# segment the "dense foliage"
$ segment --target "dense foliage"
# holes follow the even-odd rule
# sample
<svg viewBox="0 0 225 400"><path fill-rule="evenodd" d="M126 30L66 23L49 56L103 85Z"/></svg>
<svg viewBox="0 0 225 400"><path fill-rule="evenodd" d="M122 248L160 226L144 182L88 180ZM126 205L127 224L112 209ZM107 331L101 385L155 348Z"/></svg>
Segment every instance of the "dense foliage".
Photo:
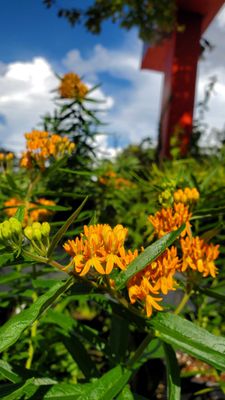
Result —
<svg viewBox="0 0 225 400"><path fill-rule="evenodd" d="M144 0L140 1L132 0L93 0L93 4L89 4L84 7L77 6L76 1L74 1L74 7L69 8L65 8L63 3L58 2L55 0L43 0L43 2L48 9L54 5L57 6L58 11L57 12L59 17L66 18L71 25L74 25L78 23L83 23L87 30L95 34L100 33L103 24L106 20L110 20L113 22L118 22L121 27L128 30L134 27L138 28L140 38L145 41L158 40L171 32L174 28L176 21L176 2L173 0L161 0L160 2L156 0Z"/></svg>
<svg viewBox="0 0 225 400"><path fill-rule="evenodd" d="M0 153L1 221L0 225L1 307L0 349L2 356L0 363L1 399L88 399L92 400L166 398L175 400L183 397L200 399L222 398L225 387L224 293L225 281L224 257L225 167L223 148L211 156L201 154L201 160L190 158L164 162L160 167L154 162L154 150L147 142L126 148L113 160L98 160L95 139L100 123L93 94L75 74L68 74L61 80L55 114L44 119L43 131L34 131L26 134L26 148L19 160L11 153Z"/></svg>

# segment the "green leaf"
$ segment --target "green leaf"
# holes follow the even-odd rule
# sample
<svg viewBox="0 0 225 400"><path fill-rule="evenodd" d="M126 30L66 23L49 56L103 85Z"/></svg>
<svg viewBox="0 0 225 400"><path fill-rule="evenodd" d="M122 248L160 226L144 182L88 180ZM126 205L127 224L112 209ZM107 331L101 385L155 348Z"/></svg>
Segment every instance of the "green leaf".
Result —
<svg viewBox="0 0 225 400"><path fill-rule="evenodd" d="M19 206L16 212L15 217L17 219L22 223L24 219L25 213L25 207L26 206L23 205Z"/></svg>
<svg viewBox="0 0 225 400"><path fill-rule="evenodd" d="M19 314L13 317L3 325L0 329L0 353L6 349L15 343L19 338L24 330L28 327L37 319L38 319L43 312L63 293L74 283L74 279L70 278L65 282L59 282L43 295L34 303L27 309L23 311Z"/></svg>
<svg viewBox="0 0 225 400"><path fill-rule="evenodd" d="M212 298L214 298L220 301L225 302L225 285L221 286L210 289L204 288L199 288L200 292Z"/></svg>
<svg viewBox="0 0 225 400"><path fill-rule="evenodd" d="M199 327L179 316L169 313L159 313L149 321L148 325L155 328L157 336L163 341L174 346L209 364L220 370L225 371L225 339L221 337L213 335L204 329Z"/></svg>
<svg viewBox="0 0 225 400"><path fill-rule="evenodd" d="M126 319L122 318L116 314L114 313L113 312L111 319L110 343L110 346L112 355L112 359L117 363L122 362L120 361L125 361L126 353L128 344L129 332L129 323Z"/></svg>
<svg viewBox="0 0 225 400"><path fill-rule="evenodd" d="M181 389L180 386L180 370L177 362L176 355L173 349L169 344L165 343L163 343L164 350L166 358L167 378L167 399L170 400L180 400Z"/></svg>
<svg viewBox="0 0 225 400"><path fill-rule="evenodd" d="M122 366L117 366L109 371L96 381L90 389L88 389L86 395L81 399L78 400L113 400L120 392L127 383L133 372L134 371L128 370L123 371Z"/></svg>
<svg viewBox="0 0 225 400"><path fill-rule="evenodd" d="M128 269L119 273L115 280L117 290L118 290L124 287L129 279L140 271L145 268L145 266L152 262L170 246L177 238L184 229L185 225L183 225L177 230L169 233L164 236L146 248L144 252L143 252L129 264Z"/></svg>
<svg viewBox="0 0 225 400"><path fill-rule="evenodd" d="M14 255L11 251L11 253L6 253L0 254L0 266L3 266L7 264L8 262L13 260L14 259Z"/></svg>
<svg viewBox="0 0 225 400"><path fill-rule="evenodd" d="M79 340L77 336L76 336L71 332L69 337L62 335L62 341L64 345L83 373L86 378L90 379L94 377L98 377L99 373L96 367L94 362L93 362L81 341Z"/></svg>
<svg viewBox="0 0 225 400"><path fill-rule="evenodd" d="M82 209L87 201L88 197L89 196L87 196L82 203L67 220L64 224L58 231L53 238L48 251L48 257L50 257L54 250L57 245L63 236L70 226L74 221L79 214Z"/></svg>
<svg viewBox="0 0 225 400"><path fill-rule="evenodd" d="M117 400L134 400L134 397L128 385L126 385L118 397Z"/></svg>
<svg viewBox="0 0 225 400"><path fill-rule="evenodd" d="M92 384L71 384L61 383L63 384L59 384L53 385L43 397L40 397L44 400L75 400L82 399L82 396L84 396L85 392L91 385ZM85 397L83 397L83 400L85 400Z"/></svg>
<svg viewBox="0 0 225 400"><path fill-rule="evenodd" d="M37 390L37 387L34 386L34 378L30 378L24 383L20 385L13 385L15 386L15 390L11 391L11 393L9 394L4 393L4 386L3 388L1 396L1 400L15 400L23 398L29 393L29 397L28 398Z"/></svg>
<svg viewBox="0 0 225 400"><path fill-rule="evenodd" d="M14 280L18 279L22 277L21 273L17 272L12 272L12 273L5 275L4 274L1 278L0 276L0 285L2 285L10 282Z"/></svg>
<svg viewBox="0 0 225 400"><path fill-rule="evenodd" d="M0 374L5 378L10 381L14 383L17 383L21 381L21 377L13 371L12 367L6 361L2 360L0 360Z"/></svg>

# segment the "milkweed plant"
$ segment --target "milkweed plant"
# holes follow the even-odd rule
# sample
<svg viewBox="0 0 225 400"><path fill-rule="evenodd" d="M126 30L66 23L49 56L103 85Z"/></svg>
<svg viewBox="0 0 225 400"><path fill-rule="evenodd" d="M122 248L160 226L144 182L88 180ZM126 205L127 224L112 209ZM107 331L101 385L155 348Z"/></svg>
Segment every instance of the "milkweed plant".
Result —
<svg viewBox="0 0 225 400"><path fill-rule="evenodd" d="M61 104L54 118L46 117L45 125L57 126L55 131L35 130L25 134L25 149L19 158L10 152L0 152L1 220L0 226L1 306L2 325L0 329L0 387L1 399L61 399L114 400L158 398L181 399L183 392L182 379L197 377L200 383L211 382L211 386L200 386L195 394L197 399L216 390L225 391L225 357L224 322L221 314L224 309L223 226L224 204L220 203L218 208L206 204L216 198L219 187L213 189L214 197L207 198L206 181L201 176L187 180L177 173L177 165L171 179L171 168L162 172L154 165L152 169L154 177L139 178L134 174L123 176L116 169L116 161L107 169L93 163L93 171L81 169L82 150L76 158L77 147L85 145L72 129L78 125L77 116L83 115L79 122L87 130L90 124L85 117L97 119L86 105L86 100L90 105L90 91L77 74L70 72L60 79L58 93ZM126 226L133 204L138 204L138 217L143 222L135 243L135 225L131 222ZM121 196L117 215L107 219L102 200L112 201L115 208L114 196ZM148 377L145 385L140 384L144 366ZM71 128L62 134L62 121L67 121ZM155 360L160 360L160 369L153 374ZM184 167L191 169L191 162Z"/></svg>

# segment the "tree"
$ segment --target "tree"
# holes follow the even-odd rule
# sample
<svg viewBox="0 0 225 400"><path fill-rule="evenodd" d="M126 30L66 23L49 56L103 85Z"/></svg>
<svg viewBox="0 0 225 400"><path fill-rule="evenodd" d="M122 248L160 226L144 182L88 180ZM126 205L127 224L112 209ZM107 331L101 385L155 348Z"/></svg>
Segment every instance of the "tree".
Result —
<svg viewBox="0 0 225 400"><path fill-rule="evenodd" d="M42 0L46 7L49 8L53 6L57 6L57 16L66 18L72 26L81 23L93 34L97 34L101 32L103 22L106 20L110 20L113 22L118 22L121 27L128 30L134 27L138 28L140 38L145 41L158 41L161 37L171 33L174 28L176 21L176 0L116 0L93 0L93 4L83 9L76 7L68 9L61 6L59 0ZM79 3L75 0L74 0L74 3Z"/></svg>

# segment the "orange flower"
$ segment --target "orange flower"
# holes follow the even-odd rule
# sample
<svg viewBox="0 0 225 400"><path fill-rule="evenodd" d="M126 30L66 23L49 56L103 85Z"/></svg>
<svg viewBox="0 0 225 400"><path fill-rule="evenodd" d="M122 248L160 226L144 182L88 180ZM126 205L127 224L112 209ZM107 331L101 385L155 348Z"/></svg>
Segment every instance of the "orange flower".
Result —
<svg viewBox="0 0 225 400"><path fill-rule="evenodd" d="M129 296L131 303L135 303L137 299L141 300L141 301L145 300L145 305L148 318L150 316L151 316L153 309L162 310L162 308L157 302L161 301L163 298L154 297L152 296L158 295L160 292L165 295L171 290L175 290L175 281L173 277L179 266L179 260L177 256L177 250L175 247L171 247L171 249L167 249L166 251L150 264L137 274L132 277L128 283L128 290Z"/></svg>
<svg viewBox="0 0 225 400"><path fill-rule="evenodd" d="M34 130L30 133L25 133L26 143L26 152L23 153L20 162L21 167L29 169L34 166L38 166L42 171L46 166L46 161L52 157L56 159L62 158L66 154L71 154L75 147L75 144L69 141L68 137L61 137L60 135L52 134L48 132L38 131Z"/></svg>
<svg viewBox="0 0 225 400"><path fill-rule="evenodd" d="M70 240L63 245L65 251L73 257L73 261L76 273L80 274L80 276L86 275L92 267L100 274L110 274L115 266L121 268L119 269L124 270L129 262L137 256L137 251L127 253L124 248L124 243L128 230L121 225L117 225L112 229L108 224L96 224L98 225L84 226L84 233L82 234L74 240Z"/></svg>
<svg viewBox="0 0 225 400"><path fill-rule="evenodd" d="M219 245L208 244L204 242L204 240L198 237L192 238L186 237L185 239L181 239L181 246L183 255L181 268L181 272L185 272L188 267L199 272L205 277L209 275L215 277L218 272L214 262L217 258L219 254Z"/></svg>
<svg viewBox="0 0 225 400"><path fill-rule="evenodd" d="M72 72L65 74L61 80L61 81L60 85L58 89L59 93L62 98L67 98L71 99L76 98L84 98L88 92L88 90L87 86L83 83L78 75Z"/></svg>
<svg viewBox="0 0 225 400"><path fill-rule="evenodd" d="M10 217L14 216L19 206L24 205L26 206L26 208L24 220L24 224L27 224L29 220L29 222L41 221L45 221L49 216L53 214L53 211L42 208L38 208L38 204L43 205L49 206L53 206L56 204L54 201L45 199L43 198L37 200L36 204L31 202L29 203L28 204L20 199L16 198L12 198L4 202L4 207L9 207L4 210L8 217ZM31 209L34 208L33 210Z"/></svg>
<svg viewBox="0 0 225 400"><path fill-rule="evenodd" d="M182 203L175 203L173 208L163 208L159 211L153 216L149 215L148 219L151 223L153 225L154 229L158 236L160 238L167 233L171 231L177 230L182 224L186 223L186 228L182 231L181 236L185 236L187 233L190 234L190 229L191 225L189 221L191 216L187 206Z"/></svg>
<svg viewBox="0 0 225 400"><path fill-rule="evenodd" d="M174 196L174 201L177 203L183 203L185 204L195 202L199 200L200 195L197 189L195 188L190 188L186 187L184 190L180 189L179 189L175 192L174 193L173 198Z"/></svg>
<svg viewBox="0 0 225 400"><path fill-rule="evenodd" d="M113 171L109 170L109 171L99 178L99 182L104 185L111 185L115 187L117 189L122 189L125 187L130 187L134 186L132 182L122 177L118 177L116 173Z"/></svg>

